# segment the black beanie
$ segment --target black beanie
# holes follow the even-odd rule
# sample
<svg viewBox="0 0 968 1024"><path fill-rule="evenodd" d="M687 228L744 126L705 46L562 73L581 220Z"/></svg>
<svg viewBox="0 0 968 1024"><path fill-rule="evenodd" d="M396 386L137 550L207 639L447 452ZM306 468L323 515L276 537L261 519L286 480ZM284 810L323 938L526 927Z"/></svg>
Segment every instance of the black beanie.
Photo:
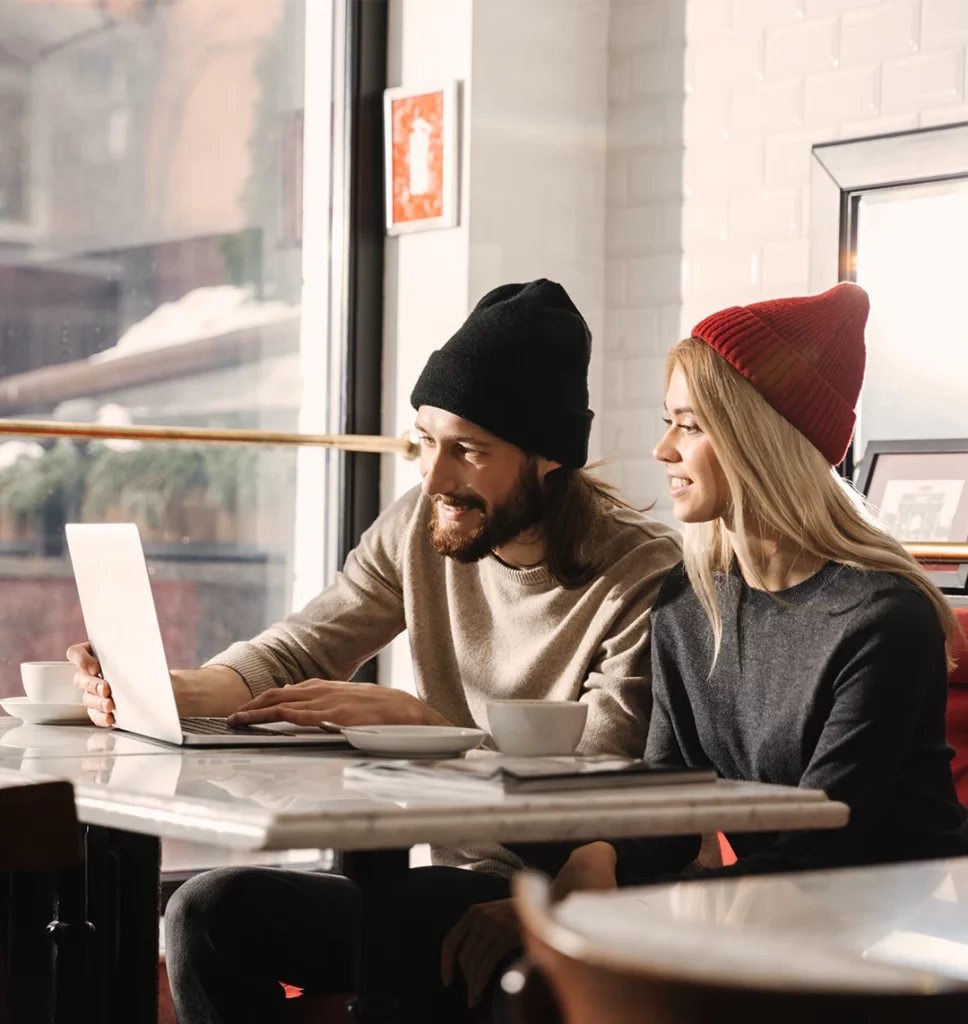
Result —
<svg viewBox="0 0 968 1024"><path fill-rule="evenodd" d="M542 279L525 284L505 284L484 295L451 340L431 355L410 397L415 410L425 405L439 408L465 419L532 454L538 454L570 468L581 468L587 462L589 435L593 414L589 407L587 379L590 357L591 335L584 319L561 284Z"/></svg>

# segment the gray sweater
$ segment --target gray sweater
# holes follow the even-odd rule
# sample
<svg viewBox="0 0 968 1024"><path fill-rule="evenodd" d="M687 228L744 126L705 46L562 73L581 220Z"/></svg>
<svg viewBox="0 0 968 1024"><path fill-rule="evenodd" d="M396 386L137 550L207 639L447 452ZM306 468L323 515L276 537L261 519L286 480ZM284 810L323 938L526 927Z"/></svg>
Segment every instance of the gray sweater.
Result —
<svg viewBox="0 0 968 1024"><path fill-rule="evenodd" d="M775 594L753 590L736 571L719 581L724 639L714 666L712 629L681 564L669 574L653 611L653 713L645 757L666 765L712 766L721 777L819 789L851 807L849 826L836 830L728 835L739 863L702 874L745 874L968 854L965 814L955 795L945 734L947 683L943 634L933 608L924 596L904 580L888 573L866 572L831 562L803 583ZM695 854L695 839L685 843L618 844L626 881L682 870Z"/></svg>

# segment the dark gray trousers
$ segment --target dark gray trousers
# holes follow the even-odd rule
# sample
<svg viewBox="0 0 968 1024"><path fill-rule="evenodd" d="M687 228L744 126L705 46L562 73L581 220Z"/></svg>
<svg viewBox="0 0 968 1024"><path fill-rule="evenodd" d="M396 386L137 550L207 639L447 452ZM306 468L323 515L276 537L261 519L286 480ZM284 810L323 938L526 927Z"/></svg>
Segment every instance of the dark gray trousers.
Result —
<svg viewBox="0 0 968 1024"><path fill-rule="evenodd" d="M302 988L308 993L333 994L354 991L360 942L360 894L355 882L337 875L264 868L225 868L197 876L175 891L165 915L167 966L178 1024L269 1024L282 1018L285 997L280 981ZM467 995L462 979L445 989L440 980L441 945L444 937L471 905L508 897L510 881L500 876L445 867L411 869L399 892L389 902L380 951L396 948L398 955L385 965L390 988L399 992L403 1024L454 1024L464 1018Z"/></svg>

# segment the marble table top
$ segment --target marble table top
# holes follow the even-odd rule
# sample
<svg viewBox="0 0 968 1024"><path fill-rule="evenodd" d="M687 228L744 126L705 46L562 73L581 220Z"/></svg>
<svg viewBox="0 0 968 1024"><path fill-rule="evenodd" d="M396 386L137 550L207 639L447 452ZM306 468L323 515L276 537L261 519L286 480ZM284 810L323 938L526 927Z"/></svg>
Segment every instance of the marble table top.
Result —
<svg viewBox="0 0 968 1024"><path fill-rule="evenodd" d="M587 955L603 956L689 980L785 989L866 990L928 993L968 987L968 857L951 860L821 872L690 882L569 897L551 911Z"/></svg>
<svg viewBox="0 0 968 1024"><path fill-rule="evenodd" d="M753 783L721 782L520 795L422 788L409 792L392 791L342 778L345 765L361 761L362 755L316 750L173 750L117 732L79 726L21 726L0 732L0 785L47 777L73 781L79 818L86 823L238 849L275 850L312 847L356 850L406 847L422 843L520 842L707 832L839 827L847 823L848 809L820 792Z"/></svg>
<svg viewBox="0 0 968 1024"><path fill-rule="evenodd" d="M170 753L172 748L116 730L108 730L82 725L57 726L29 724L7 716L0 718L0 767L5 761L64 756L83 756L94 753L107 753L117 756L133 754L146 755Z"/></svg>

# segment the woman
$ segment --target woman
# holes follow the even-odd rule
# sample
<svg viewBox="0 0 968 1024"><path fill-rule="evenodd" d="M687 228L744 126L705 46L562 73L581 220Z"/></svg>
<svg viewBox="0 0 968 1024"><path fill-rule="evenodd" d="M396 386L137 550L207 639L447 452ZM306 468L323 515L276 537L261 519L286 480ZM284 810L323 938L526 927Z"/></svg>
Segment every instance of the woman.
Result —
<svg viewBox="0 0 968 1024"><path fill-rule="evenodd" d="M699 839L594 843L575 851L556 883L557 892L660 877L771 872L968 854L965 811L955 797L945 736L948 654L959 627L944 597L898 543L868 516L861 502L832 468L843 460L851 438L865 361L864 331L869 305L865 291L846 282L819 296L772 301L724 310L704 320L670 354L667 365L666 430L653 455L666 466L676 516L685 524L684 562L668 576L653 611L653 708L646 758L661 764L714 767L721 777L821 789L852 810L848 827L834 830L728 836L739 860L731 867L687 872Z"/></svg>

